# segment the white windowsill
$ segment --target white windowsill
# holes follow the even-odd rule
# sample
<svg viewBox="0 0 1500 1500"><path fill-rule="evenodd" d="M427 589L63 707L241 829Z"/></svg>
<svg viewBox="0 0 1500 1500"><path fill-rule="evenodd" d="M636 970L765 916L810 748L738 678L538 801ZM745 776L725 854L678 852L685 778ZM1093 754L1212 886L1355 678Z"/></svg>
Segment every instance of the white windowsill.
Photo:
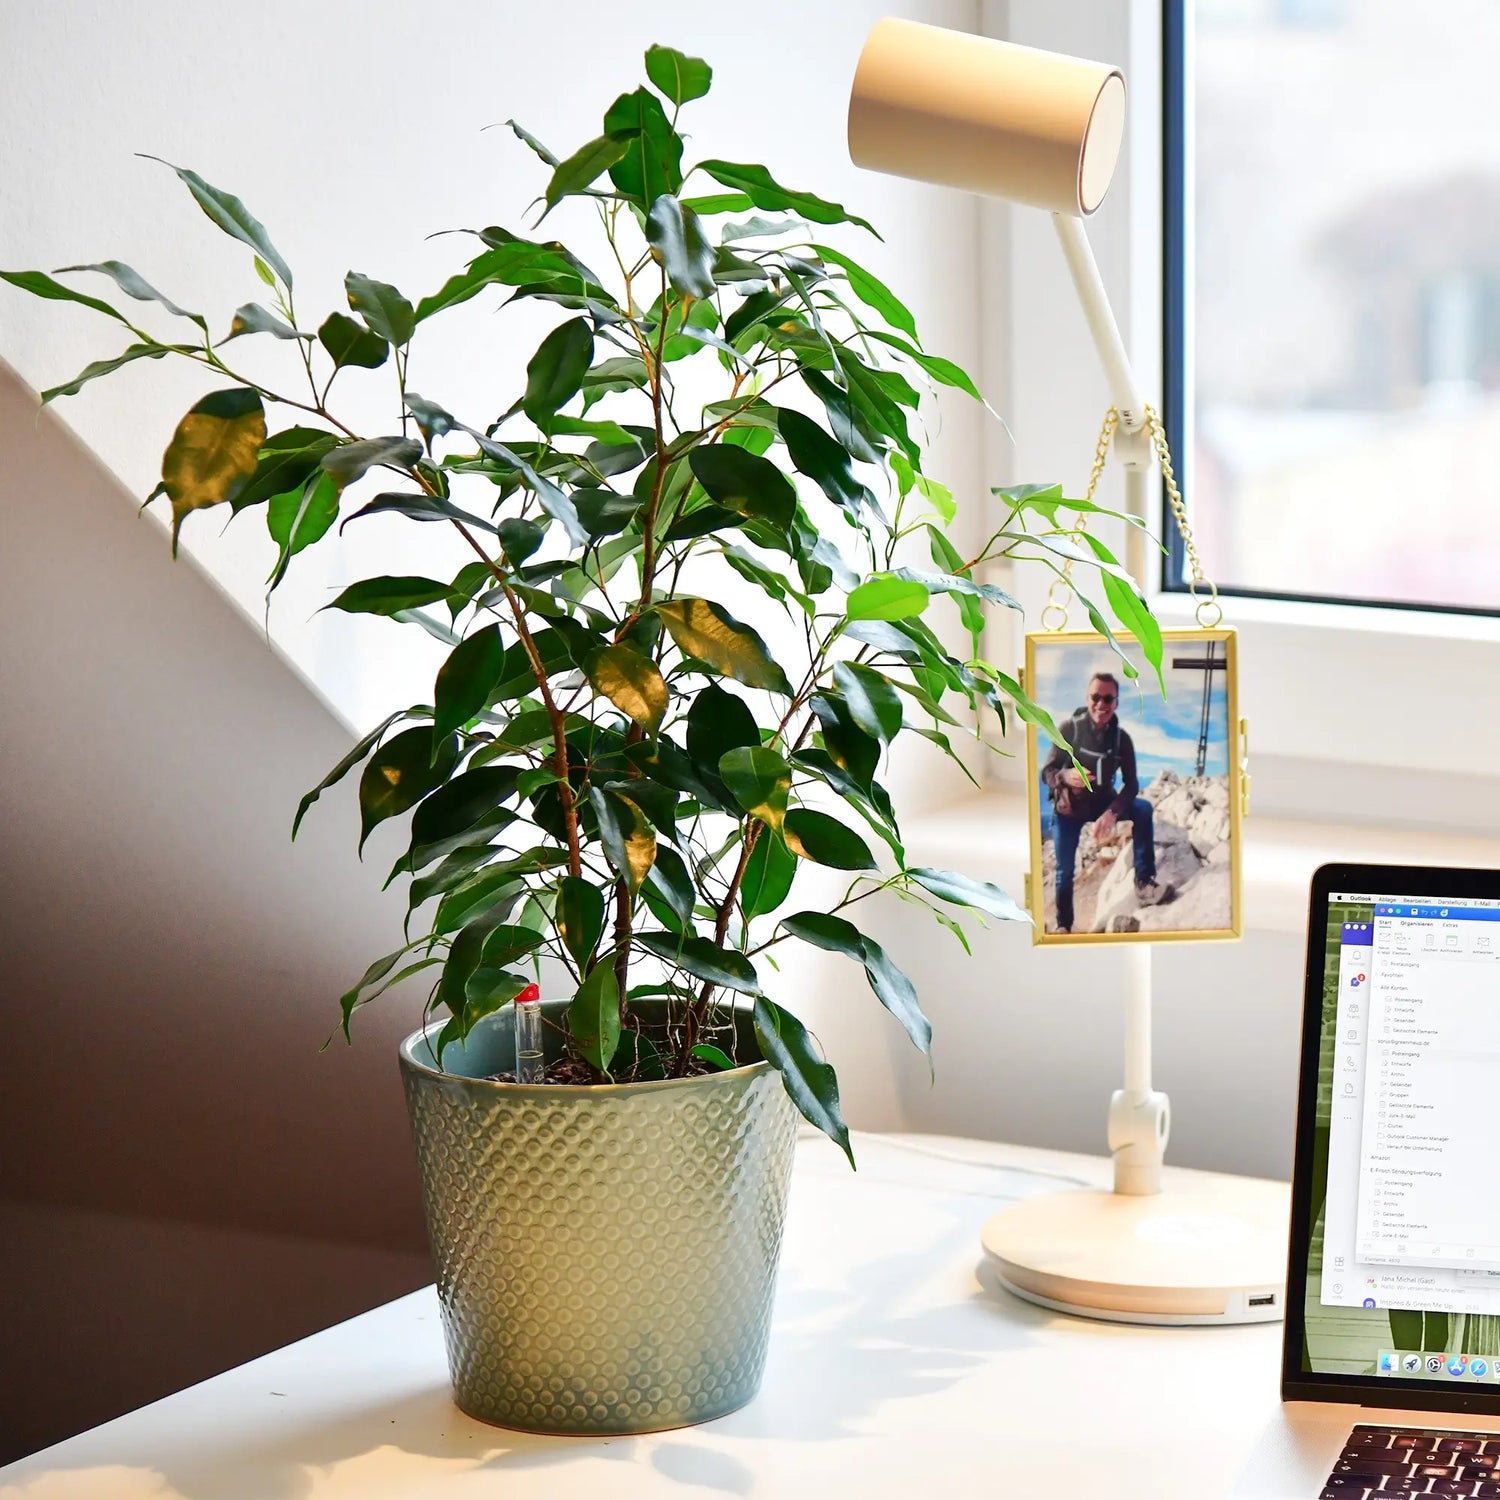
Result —
<svg viewBox="0 0 1500 1500"><path fill-rule="evenodd" d="M1500 840L1417 830L1270 819L1251 816L1245 822L1243 889L1246 930L1297 933L1305 931L1309 882L1319 865L1333 861L1500 868ZM1025 795L1008 791L985 791L907 820L904 828L909 862L958 869L969 875L994 881L1020 899L1029 862Z"/></svg>
<svg viewBox="0 0 1500 1500"><path fill-rule="evenodd" d="M1303 601L1226 596L1221 601L1227 626L1255 627L1268 626L1310 630L1366 633L1372 636L1430 641L1465 641L1500 644L1500 616L1439 612L1419 609L1389 608L1340 602L1311 603ZM1185 628L1195 625L1194 607L1188 595L1179 591L1158 591L1151 596L1151 608L1164 627Z"/></svg>

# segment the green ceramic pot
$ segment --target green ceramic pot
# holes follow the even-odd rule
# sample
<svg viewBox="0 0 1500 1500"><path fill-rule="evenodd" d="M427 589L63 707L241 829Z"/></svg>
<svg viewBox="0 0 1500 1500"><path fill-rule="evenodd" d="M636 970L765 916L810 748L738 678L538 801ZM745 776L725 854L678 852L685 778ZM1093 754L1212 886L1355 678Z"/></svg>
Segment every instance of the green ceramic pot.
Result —
<svg viewBox="0 0 1500 1500"><path fill-rule="evenodd" d="M617 1086L521 1086L488 1081L513 1067L512 1017L508 1007L477 1025L466 1044L445 1049L441 1071L431 1055L440 1022L406 1038L399 1055L419 1162L455 1400L465 1412L489 1423L540 1432L582 1434L647 1432L698 1423L732 1412L754 1397L762 1378L797 1119L777 1072L760 1059L747 1013L737 1015L738 1057L756 1060L730 1071L685 1079ZM559 1021L566 1002L545 1003L547 1018Z"/></svg>

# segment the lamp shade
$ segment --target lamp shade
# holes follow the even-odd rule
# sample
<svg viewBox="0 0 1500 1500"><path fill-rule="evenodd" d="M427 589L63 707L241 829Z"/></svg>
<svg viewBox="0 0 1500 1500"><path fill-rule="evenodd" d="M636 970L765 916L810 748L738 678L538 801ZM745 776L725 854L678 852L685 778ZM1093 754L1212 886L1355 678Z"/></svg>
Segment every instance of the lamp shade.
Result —
<svg viewBox="0 0 1500 1500"><path fill-rule="evenodd" d="M860 57L849 104L848 137L851 157L858 166L1083 217L1095 211L1108 191L1123 140L1126 94L1123 74L1112 66L895 18L885 18L872 29Z"/></svg>

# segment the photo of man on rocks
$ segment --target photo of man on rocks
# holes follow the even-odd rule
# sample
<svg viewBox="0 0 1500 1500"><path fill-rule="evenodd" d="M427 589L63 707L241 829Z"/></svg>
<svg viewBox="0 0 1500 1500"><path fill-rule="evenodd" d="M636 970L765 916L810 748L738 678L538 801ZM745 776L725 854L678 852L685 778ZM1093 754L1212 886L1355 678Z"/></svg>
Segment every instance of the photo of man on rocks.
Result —
<svg viewBox="0 0 1500 1500"><path fill-rule="evenodd" d="M1044 933L1049 936L1204 932L1225 935L1233 925L1227 644L1222 640L1167 640L1163 661L1164 699L1148 669L1135 682L1102 660L1101 641L1034 637L1033 680L1037 699L1051 714L1061 740L1038 736L1038 784Z"/></svg>
<svg viewBox="0 0 1500 1500"><path fill-rule="evenodd" d="M1135 897L1139 907L1153 906L1175 895L1175 887L1157 880L1152 805L1140 796L1134 743L1118 718L1119 680L1111 671L1097 671L1088 679L1086 704L1058 727L1067 744L1054 744L1040 773L1052 799L1055 854L1054 932L1071 933L1075 922L1074 891L1077 852L1085 825L1092 824L1095 844L1108 843L1117 823L1123 820L1131 825Z"/></svg>

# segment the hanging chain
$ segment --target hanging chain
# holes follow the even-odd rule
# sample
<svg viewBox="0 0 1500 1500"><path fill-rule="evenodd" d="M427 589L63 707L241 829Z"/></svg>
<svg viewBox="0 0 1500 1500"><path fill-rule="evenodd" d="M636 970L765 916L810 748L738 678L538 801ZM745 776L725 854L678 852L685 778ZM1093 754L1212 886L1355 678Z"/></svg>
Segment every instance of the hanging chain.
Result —
<svg viewBox="0 0 1500 1500"><path fill-rule="evenodd" d="M1070 580L1075 560L1069 557L1049 588L1048 599L1041 615L1042 628L1052 633L1066 629L1069 608L1075 596ZM1112 405L1105 416L1097 441L1093 464L1084 499L1092 504L1100 480L1107 465L1109 452L1119 420L1119 411ZM1088 511L1080 512L1068 539L1078 546L1087 527Z"/></svg>
<svg viewBox="0 0 1500 1500"><path fill-rule="evenodd" d="M1188 590L1195 603L1195 617L1201 629L1215 629L1223 620L1223 610L1218 598L1216 587L1204 574L1182 496L1176 481L1163 425L1156 410L1147 403L1144 408L1146 424L1153 441L1162 473L1164 486L1175 521L1182 539L1190 573Z"/></svg>
<svg viewBox="0 0 1500 1500"><path fill-rule="evenodd" d="M1144 406L1144 419L1161 469L1164 487L1175 523L1182 538L1189 571L1188 591L1195 602L1195 618L1200 629L1214 629L1222 622L1223 612L1214 583L1205 576L1183 500L1176 479L1162 422L1156 410L1148 404ZM1042 629L1053 633L1066 628L1069 607L1075 596L1070 580L1075 560L1069 558L1049 589L1048 600L1041 614ZM1096 446L1095 457L1084 499L1092 504L1119 422L1119 410L1112 405L1106 413ZM1069 537L1077 545L1086 531L1089 512L1080 512Z"/></svg>

